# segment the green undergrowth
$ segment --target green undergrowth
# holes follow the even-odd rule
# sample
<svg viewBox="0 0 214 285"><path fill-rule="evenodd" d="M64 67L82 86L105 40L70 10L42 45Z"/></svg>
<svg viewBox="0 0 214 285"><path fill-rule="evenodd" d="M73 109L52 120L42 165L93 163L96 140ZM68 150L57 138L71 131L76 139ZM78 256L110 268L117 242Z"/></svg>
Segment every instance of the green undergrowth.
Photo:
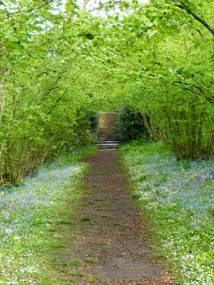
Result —
<svg viewBox="0 0 214 285"><path fill-rule="evenodd" d="M42 167L35 177L26 177L20 186L16 186L6 189L0 189L0 261L0 285L13 285L36 284L43 285L64 284L59 281L65 268L63 266L63 258L60 259L59 253L63 249L71 242L71 237L65 234L67 226L72 232L72 226L75 216L75 210L84 192L81 186L83 176L87 168L86 164L78 160L92 154L96 150L92 147L87 148L75 149L54 161L53 163ZM75 260L69 260L70 267L75 266Z"/></svg>
<svg viewBox="0 0 214 285"><path fill-rule="evenodd" d="M144 217L147 216L152 227L152 232L157 251L166 257L174 270L180 277L180 283L186 285L210 285L214 284L213 274L214 246L214 206L214 164L212 159L205 161L177 161L172 153L167 146L162 143L136 141L121 147L121 154L124 163L129 172L134 190L133 197L138 203Z"/></svg>

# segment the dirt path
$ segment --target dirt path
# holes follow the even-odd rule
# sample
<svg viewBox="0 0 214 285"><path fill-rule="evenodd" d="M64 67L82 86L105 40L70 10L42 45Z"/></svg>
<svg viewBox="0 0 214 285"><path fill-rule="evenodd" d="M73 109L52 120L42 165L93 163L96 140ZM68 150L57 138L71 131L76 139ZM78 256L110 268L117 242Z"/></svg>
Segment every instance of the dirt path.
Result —
<svg viewBox="0 0 214 285"><path fill-rule="evenodd" d="M163 285L176 284L170 279L170 275L164 270L163 264L154 257L152 248L149 241L149 236L145 228L144 222L140 220L138 211L128 191L128 183L124 174L118 162L117 151L113 150L101 150L94 156L87 160L91 166L90 171L85 179L85 185L87 193L84 197L81 208L78 213L79 234L74 239L73 249L75 253L81 261L79 268L79 276L75 282L76 285L97 284L102 285L106 284L139 285Z"/></svg>

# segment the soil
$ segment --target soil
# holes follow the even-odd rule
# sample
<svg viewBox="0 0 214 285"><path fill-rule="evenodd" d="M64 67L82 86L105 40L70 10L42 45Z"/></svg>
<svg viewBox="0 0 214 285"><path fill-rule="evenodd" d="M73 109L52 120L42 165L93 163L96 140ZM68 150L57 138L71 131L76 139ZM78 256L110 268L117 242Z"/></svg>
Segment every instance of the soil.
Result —
<svg viewBox="0 0 214 285"><path fill-rule="evenodd" d="M78 211L78 217L76 222L78 226L78 234L75 235L71 250L77 256L80 261L78 268L78 273L74 284L81 285L93 284L106 285L173 285L177 284L166 269L167 267L162 259L158 259L152 246L151 237L149 233L147 222L143 220L129 190L129 185L126 174L119 163L118 154L117 150L100 150L96 155L86 160L90 166L90 170L86 176L84 184L86 193L82 201L81 207Z"/></svg>

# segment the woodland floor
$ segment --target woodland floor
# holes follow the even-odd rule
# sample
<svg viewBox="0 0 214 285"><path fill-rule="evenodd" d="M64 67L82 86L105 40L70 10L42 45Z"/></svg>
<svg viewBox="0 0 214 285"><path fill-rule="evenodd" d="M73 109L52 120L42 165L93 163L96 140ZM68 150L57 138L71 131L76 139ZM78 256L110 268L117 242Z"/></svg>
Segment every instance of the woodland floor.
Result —
<svg viewBox="0 0 214 285"><path fill-rule="evenodd" d="M71 258L71 254L77 258L75 273L75 280L72 284L84 285L88 284L111 285L115 284L130 285L162 285L177 284L171 277L163 260L156 257L152 244L147 222L142 220L131 194L128 190L129 186L125 173L119 163L117 150L100 150L97 154L87 159L90 168L85 178L84 185L86 192L81 202L81 206L77 211L77 217L74 225L78 229L74 235L72 234L72 245L60 253L60 258L65 261Z"/></svg>

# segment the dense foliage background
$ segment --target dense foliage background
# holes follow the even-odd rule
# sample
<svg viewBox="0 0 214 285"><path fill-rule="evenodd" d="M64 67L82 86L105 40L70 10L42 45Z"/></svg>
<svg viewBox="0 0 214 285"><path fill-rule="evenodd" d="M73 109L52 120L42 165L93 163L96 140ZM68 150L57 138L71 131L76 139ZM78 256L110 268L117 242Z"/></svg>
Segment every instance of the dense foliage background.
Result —
<svg viewBox="0 0 214 285"><path fill-rule="evenodd" d="M213 42L214 38L213 18L214 2L210 0L187 0L152 0L147 2L138 0L123 1L101 1L100 5L88 6L86 0L83 8L78 1L40 0L0 0L0 128L0 182L16 181L29 171L35 171L43 161L50 159L60 151L65 150L73 145L87 143L92 140L88 113L101 110L118 110L125 103L132 106L144 115L148 115L150 119L147 129L153 139L163 139L171 145L179 159L206 158L214 153L214 60Z"/></svg>

